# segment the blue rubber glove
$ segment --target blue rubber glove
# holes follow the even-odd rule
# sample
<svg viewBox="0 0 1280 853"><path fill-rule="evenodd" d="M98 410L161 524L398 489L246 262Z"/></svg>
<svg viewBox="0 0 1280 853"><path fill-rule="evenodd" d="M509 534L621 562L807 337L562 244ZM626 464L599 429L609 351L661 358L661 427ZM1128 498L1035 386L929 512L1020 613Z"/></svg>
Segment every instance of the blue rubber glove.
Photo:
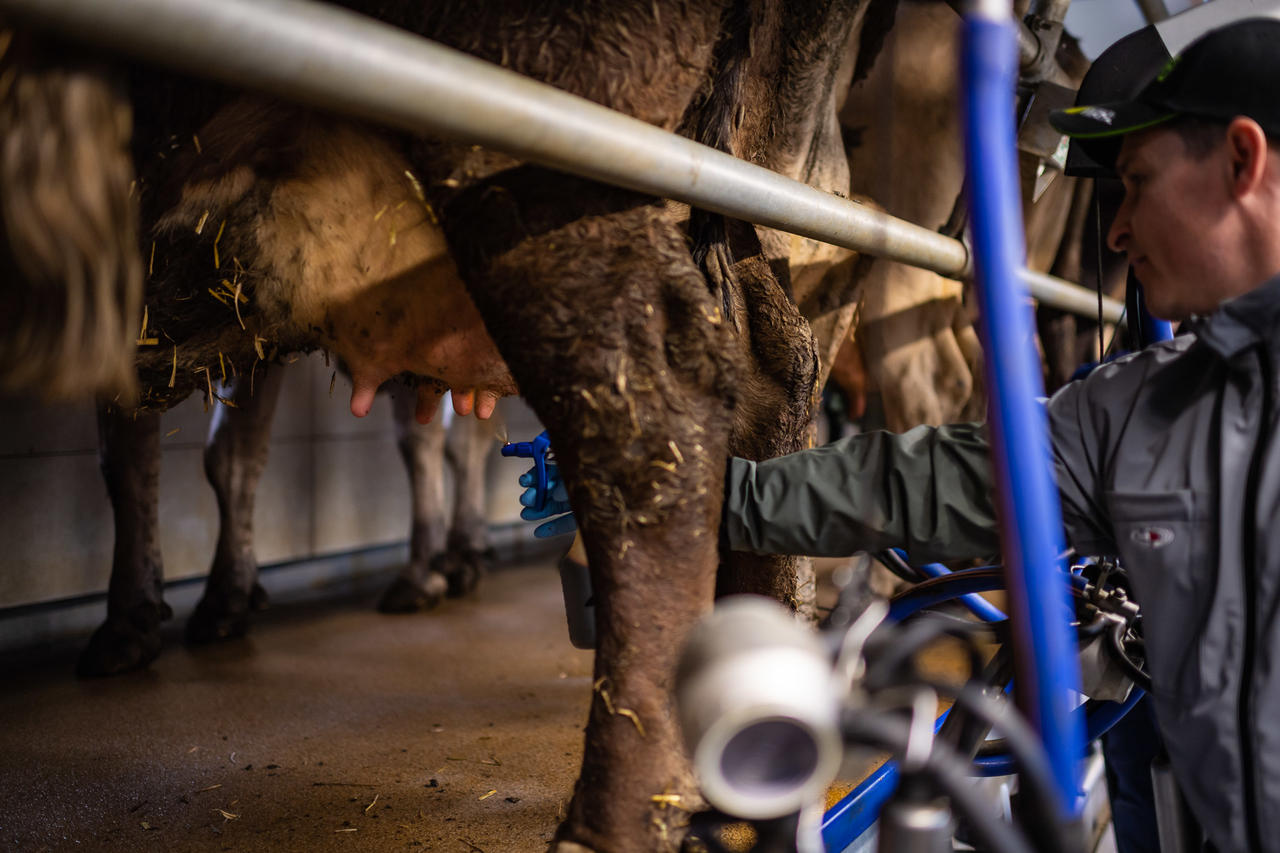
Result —
<svg viewBox="0 0 1280 853"><path fill-rule="evenodd" d="M526 487L519 500L522 505L521 518L528 521L551 519L535 528L534 535L538 538L547 538L572 532L578 528L569 502L566 488L554 464L548 462L546 466L548 482L548 494L546 502L541 511L532 508L536 502L535 473L533 468L519 477L519 485Z"/></svg>

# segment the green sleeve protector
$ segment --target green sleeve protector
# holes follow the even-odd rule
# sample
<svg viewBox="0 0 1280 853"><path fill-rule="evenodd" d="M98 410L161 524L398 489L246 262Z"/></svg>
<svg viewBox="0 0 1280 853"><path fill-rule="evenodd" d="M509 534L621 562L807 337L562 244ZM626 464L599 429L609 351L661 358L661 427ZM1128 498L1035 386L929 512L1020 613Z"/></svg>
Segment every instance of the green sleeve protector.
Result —
<svg viewBox="0 0 1280 853"><path fill-rule="evenodd" d="M981 557L1000 551L986 427L979 424L958 424L939 427L918 427L902 434L876 432L850 437L825 446L759 462L732 457L727 472L722 536L732 550L817 556L841 556L893 547L904 548L915 563Z"/></svg>

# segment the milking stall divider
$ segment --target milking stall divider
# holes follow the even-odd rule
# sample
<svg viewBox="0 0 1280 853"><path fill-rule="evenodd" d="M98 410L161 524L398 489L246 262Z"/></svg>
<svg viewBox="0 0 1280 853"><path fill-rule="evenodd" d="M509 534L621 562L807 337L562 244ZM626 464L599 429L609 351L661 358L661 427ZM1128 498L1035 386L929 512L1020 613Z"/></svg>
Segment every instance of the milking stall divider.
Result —
<svg viewBox="0 0 1280 853"><path fill-rule="evenodd" d="M1010 598L1018 704L1035 727L1050 759L1058 811L1065 822L1079 813L1078 763L1085 752L1085 728L1072 706L1079 684L1058 499L1050 467L1044 410L1035 400L1044 392L1033 344L1028 294L1053 307L1120 323L1123 307L1075 284L1025 269L1012 100L1018 67L1046 66L1036 32L1013 19L1012 0L951 0L963 16L962 72L973 253L963 242L824 192L449 48L352 12L301 0L0 0L0 15L203 77L251 88L413 132L432 132L475 143L550 167L960 279L973 278L978 295L1005 563L1003 579ZM821 831L826 850L843 851L868 827L893 788L895 772L890 763L827 813ZM1032 16L1061 25L1069 0L1033 0ZM1138 696L1090 719L1090 736L1128 710ZM942 598L995 587L989 580L956 584ZM988 762L988 773L1010 772L1007 762Z"/></svg>

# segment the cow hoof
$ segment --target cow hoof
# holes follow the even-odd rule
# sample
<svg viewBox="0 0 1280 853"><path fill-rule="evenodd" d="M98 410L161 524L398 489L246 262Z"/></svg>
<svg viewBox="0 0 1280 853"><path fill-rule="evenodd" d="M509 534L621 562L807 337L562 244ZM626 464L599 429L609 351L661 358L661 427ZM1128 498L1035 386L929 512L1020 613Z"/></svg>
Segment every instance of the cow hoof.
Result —
<svg viewBox="0 0 1280 853"><path fill-rule="evenodd" d="M448 583L442 575L436 572L430 572L424 584L419 584L401 576L396 579L383 595L378 605L378 611L386 613L413 613L432 609L441 603L448 588Z"/></svg>
<svg viewBox="0 0 1280 853"><path fill-rule="evenodd" d="M162 602L155 604L150 602L134 607L129 613L109 618L93 634L77 662L76 672L79 677L98 677L114 675L145 668L158 656L161 647L160 624L172 616L172 610Z"/></svg>
<svg viewBox="0 0 1280 853"><path fill-rule="evenodd" d="M250 595L250 609L255 612L262 612L268 609L270 605L269 596L266 590L259 583L255 582Z"/></svg>
<svg viewBox="0 0 1280 853"><path fill-rule="evenodd" d="M452 548L437 556L433 561L432 569L442 574L448 582L447 595L452 598L462 597L473 591L492 565L494 557L493 549L478 550L466 547Z"/></svg>
<svg viewBox="0 0 1280 853"><path fill-rule="evenodd" d="M237 593L227 596L214 596L206 592L187 622L185 635L187 643L195 645L205 644L244 636L248 631L250 610L259 609L254 606L256 596ZM265 608L265 590L260 600Z"/></svg>

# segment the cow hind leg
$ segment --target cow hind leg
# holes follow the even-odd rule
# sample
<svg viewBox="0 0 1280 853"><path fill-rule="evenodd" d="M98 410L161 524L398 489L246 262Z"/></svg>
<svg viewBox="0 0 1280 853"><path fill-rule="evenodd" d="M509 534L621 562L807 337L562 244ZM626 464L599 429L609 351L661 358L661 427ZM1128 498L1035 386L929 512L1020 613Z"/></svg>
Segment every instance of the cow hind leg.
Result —
<svg viewBox="0 0 1280 853"><path fill-rule="evenodd" d="M734 413L733 429L729 449L735 455L758 460L770 458L803 449L813 440L812 415L817 406L820 369L818 346L810 326L789 295L785 272L778 273L764 260L753 228L742 223L729 223L730 244L741 259L718 268L734 292L735 325L743 331L736 339L747 371L740 385L742 393ZM717 579L717 596L748 593L773 597L798 612L812 617L816 586L812 564L808 559L787 555L766 555L731 552L721 555L723 561ZM718 278L714 267L710 270L713 279Z"/></svg>
<svg viewBox="0 0 1280 853"><path fill-rule="evenodd" d="M457 597L470 593L493 563L493 551L488 542L486 471L489 454L498 433L500 418L496 416L487 420L469 417L455 419L449 429L445 447L454 475L454 499L452 521L445 550L438 568L448 581L448 596Z"/></svg>
<svg viewBox="0 0 1280 853"><path fill-rule="evenodd" d="M258 582L258 567L254 551L253 520L257 485L266 463L271 425L284 371L275 367L251 382L242 376L225 388L235 406L217 405L212 419L204 453L206 475L215 493L219 509L220 525L215 553L204 592L186 627L186 640L192 643L206 643L243 635L247 631L249 612L266 608L267 594Z"/></svg>
<svg viewBox="0 0 1280 853"><path fill-rule="evenodd" d="M445 429L442 416L427 424L419 424L414 420L415 394L398 387L393 395L393 409L397 443L408 472L412 498L412 519L409 562L384 593L377 607L384 613L411 613L431 609L440 603L448 588L445 577L432 566L433 558L444 552L446 524L444 474Z"/></svg>
<svg viewBox="0 0 1280 853"><path fill-rule="evenodd" d="M661 206L564 176L528 171L503 176L505 192L478 193L451 206L444 221L480 308L524 395L548 428L584 538L595 591L598 644L582 771L566 819L557 834L558 849L642 853L677 850L687 815L665 803L696 804L696 787L679 743L672 688L679 651L689 627L711 607L733 381L729 324L691 259L683 232ZM576 221L566 222L558 200L573 197Z"/></svg>
<svg viewBox="0 0 1280 853"><path fill-rule="evenodd" d="M77 673L82 676L106 676L145 667L160 653L160 624L173 614L162 598L162 565L159 544L158 496L160 415L152 414L131 415L102 403L98 406L99 454L101 468L114 515L115 541L106 620L94 633L78 660Z"/></svg>

